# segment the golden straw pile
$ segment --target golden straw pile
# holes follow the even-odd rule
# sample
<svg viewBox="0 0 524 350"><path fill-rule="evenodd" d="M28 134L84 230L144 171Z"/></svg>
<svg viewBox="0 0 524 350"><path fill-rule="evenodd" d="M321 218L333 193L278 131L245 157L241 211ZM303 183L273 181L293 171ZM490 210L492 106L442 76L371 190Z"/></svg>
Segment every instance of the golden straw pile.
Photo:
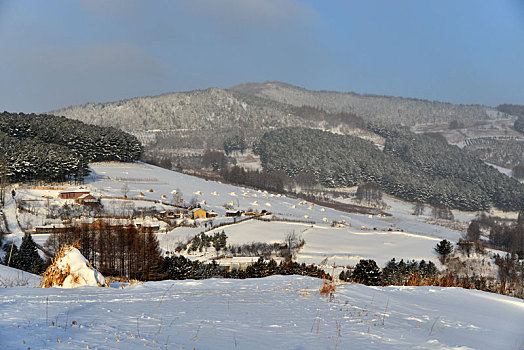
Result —
<svg viewBox="0 0 524 350"><path fill-rule="evenodd" d="M59 261L69 252L74 248L81 248L78 241L71 245L66 245L62 246L57 254L54 259L52 264L47 268L43 276L43 280L40 285L40 288L49 288L54 286L58 286L62 287L64 282L67 277L71 275L75 284L78 282L79 276L73 275L70 272L70 267L68 264L66 269L60 266ZM104 284L99 286L108 286Z"/></svg>

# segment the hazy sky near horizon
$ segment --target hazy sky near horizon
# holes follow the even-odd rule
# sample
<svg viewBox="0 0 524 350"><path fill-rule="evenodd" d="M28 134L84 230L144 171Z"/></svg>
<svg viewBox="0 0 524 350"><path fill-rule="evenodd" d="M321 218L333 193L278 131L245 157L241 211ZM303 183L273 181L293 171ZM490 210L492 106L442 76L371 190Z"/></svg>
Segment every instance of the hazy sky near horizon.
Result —
<svg viewBox="0 0 524 350"><path fill-rule="evenodd" d="M88 102L103 102L162 93L214 87L226 88L243 82L277 80L316 90L336 90L419 98L457 103L495 105L503 103L524 104L524 0L430 0L367 0L363 1L321 0L166 0L162 1L116 0L62 0L52 1L0 0L0 111L42 112Z"/></svg>

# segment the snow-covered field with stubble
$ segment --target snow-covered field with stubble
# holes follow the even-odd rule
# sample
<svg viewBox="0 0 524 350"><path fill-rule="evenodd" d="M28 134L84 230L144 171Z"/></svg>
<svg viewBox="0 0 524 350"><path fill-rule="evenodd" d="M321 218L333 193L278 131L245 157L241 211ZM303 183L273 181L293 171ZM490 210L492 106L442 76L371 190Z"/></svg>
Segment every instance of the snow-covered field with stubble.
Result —
<svg viewBox="0 0 524 350"><path fill-rule="evenodd" d="M215 211L220 217L225 214L224 204L228 204L237 209L267 210L278 218L307 221L314 221L314 223L265 222L254 220L220 228L214 231L225 231L228 236L228 244L240 244L254 242L282 242L287 234L294 231L302 236L306 242L297 259L309 263L319 263L327 257L329 264L343 265L348 264L354 265L360 258L373 258L381 265L393 257L408 259L422 259L431 260L438 264L433 248L442 239L457 241L462 232L424 222L427 217L410 215L411 206L397 201L389 212L394 215L387 217L382 217L348 213L312 204L303 200L246 188L205 180L146 164L96 163L90 165L93 173L86 185L94 192L107 196L121 196L124 183L129 189L128 197L137 198L142 193L142 199L163 200L162 194L170 200L173 190L179 190L184 200L188 202L194 197L205 209ZM167 251L173 251L179 241L184 241L204 230L204 226L196 228L181 227L166 233L157 234L163 249ZM333 228L329 223L346 221L346 226Z"/></svg>
<svg viewBox="0 0 524 350"><path fill-rule="evenodd" d="M220 279L150 282L120 288L118 283L111 288L83 287L72 289L51 288L45 289L17 287L0 289L0 344L2 349L271 349L521 349L524 345L524 300L479 291L456 288L421 287L371 287L355 284L339 285L331 302L317 292L322 281L314 278L298 276L274 276L261 279L231 280Z"/></svg>

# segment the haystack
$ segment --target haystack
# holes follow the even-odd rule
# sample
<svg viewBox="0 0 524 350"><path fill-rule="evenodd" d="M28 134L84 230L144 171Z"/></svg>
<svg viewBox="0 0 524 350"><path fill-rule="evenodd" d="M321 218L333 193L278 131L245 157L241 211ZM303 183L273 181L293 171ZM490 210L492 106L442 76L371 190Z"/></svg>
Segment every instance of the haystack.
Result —
<svg viewBox="0 0 524 350"><path fill-rule="evenodd" d="M82 286L109 286L102 274L92 267L88 261L80 252L77 248L80 248L76 245L64 245L57 254L53 262L47 269L44 274L44 278L40 286L42 288L56 287L71 288Z"/></svg>

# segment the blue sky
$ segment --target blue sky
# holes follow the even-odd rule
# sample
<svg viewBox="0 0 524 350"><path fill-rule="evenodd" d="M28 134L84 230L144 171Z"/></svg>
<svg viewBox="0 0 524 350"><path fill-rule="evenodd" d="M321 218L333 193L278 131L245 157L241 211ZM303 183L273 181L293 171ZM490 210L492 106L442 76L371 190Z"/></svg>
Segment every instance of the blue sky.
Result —
<svg viewBox="0 0 524 350"><path fill-rule="evenodd" d="M316 90L333 90L401 96L468 104L477 103L492 105L503 103L524 104L524 0L427 0L364 0L167 0L163 1L113 0L16 1L0 0L0 111L42 112L72 105L212 87L226 88L243 82L277 80Z"/></svg>

